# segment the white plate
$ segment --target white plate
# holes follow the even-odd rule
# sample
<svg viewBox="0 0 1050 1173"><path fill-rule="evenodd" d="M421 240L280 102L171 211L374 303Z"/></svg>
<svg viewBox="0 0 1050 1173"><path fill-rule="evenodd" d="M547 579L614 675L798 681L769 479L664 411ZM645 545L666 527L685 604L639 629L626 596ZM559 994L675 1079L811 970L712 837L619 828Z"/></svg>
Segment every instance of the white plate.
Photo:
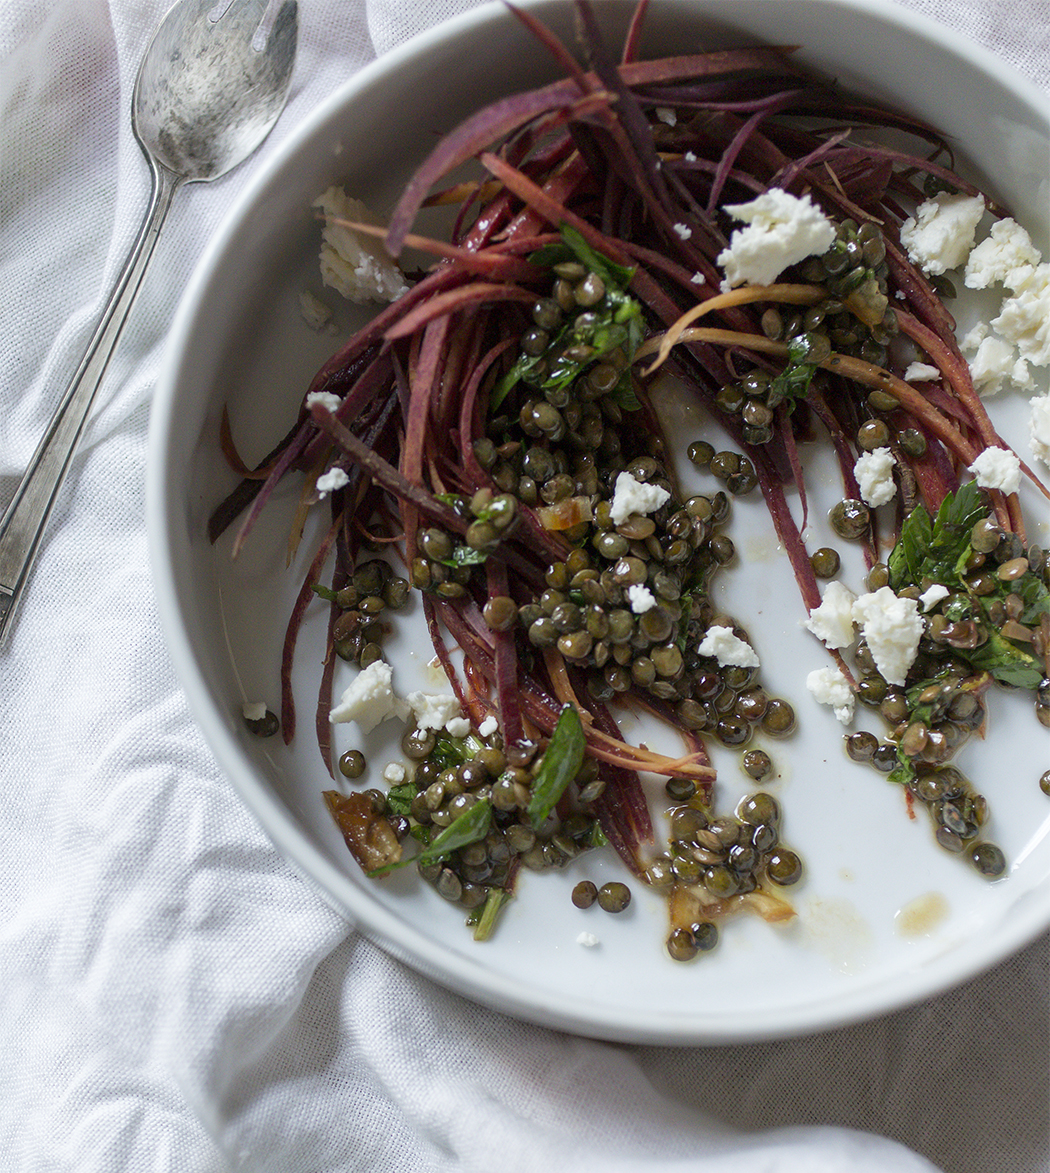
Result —
<svg viewBox="0 0 1050 1173"><path fill-rule="evenodd" d="M567 895L578 878L621 875L616 858L591 855L563 874L525 874L492 942L474 944L462 915L406 870L381 886L363 879L320 799L328 781L312 730L325 608L317 605L300 641L295 678L301 729L291 748L249 735L240 717L243 699L278 704L279 645L309 554L284 568L284 537L296 490L282 490L237 563L229 561L227 539L212 547L205 537L206 516L235 481L218 450L219 413L227 401L241 452L254 461L286 430L310 378L338 341L306 327L298 307L301 288L320 292L315 263L317 230L309 204L330 182L340 182L382 214L436 135L488 99L554 76L552 64L502 5L486 6L416 39L358 74L304 124L248 190L203 258L177 315L152 421L148 516L159 605L173 660L205 738L247 804L284 855L367 934L409 964L465 995L533 1021L607 1038L661 1042L726 1042L795 1034L871 1016L939 991L1008 955L1050 923L1050 803L1038 788L1048 743L1026 700L1005 694L992 697L991 741L968 748L961 763L991 800L994 833L1011 862L1009 878L990 884L934 846L926 813L910 822L899 789L844 756L841 726L805 695L804 673L827 662L818 644L797 626L803 608L760 499L737 501L732 534L743 557L720 581L726 607L749 629L762 656L766 687L797 702L802 728L791 740L771 744L785 816L784 837L807 861L806 879L790 893L799 916L784 929L744 916L726 924L719 950L692 964L672 963L662 946L667 928L664 902L635 883L635 901L621 917L573 907ZM758 39L803 45L803 58L877 98L911 108L963 142L977 168L1049 253L1046 97L983 52L904 10L875 2L728 0L667 2L652 5L646 55L684 51L702 33L710 45ZM416 614L387 645L399 691L434 686ZM993 406L1004 435L1026 456L1026 402L1007 395ZM723 808L748 789L733 753L717 755ZM815 464L808 473L816 519L834 499L834 478ZM631 6L610 1L597 7L604 22L622 29ZM571 37L563 4L536 4L537 13ZM694 410L681 406L680 432L690 440L706 426ZM370 783L378 786L386 749L369 745ZM338 749L351 744L354 725L338 728ZM583 930L601 939L592 949L576 943ZM1045 517L1030 494L1029 516ZM353 672L341 665L337 691Z"/></svg>

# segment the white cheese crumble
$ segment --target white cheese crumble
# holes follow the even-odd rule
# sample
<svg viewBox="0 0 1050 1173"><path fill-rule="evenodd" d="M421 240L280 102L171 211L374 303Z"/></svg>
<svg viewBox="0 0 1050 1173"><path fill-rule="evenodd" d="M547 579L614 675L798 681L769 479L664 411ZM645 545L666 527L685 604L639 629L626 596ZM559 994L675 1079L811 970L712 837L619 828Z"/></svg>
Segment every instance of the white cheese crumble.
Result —
<svg viewBox="0 0 1050 1173"><path fill-rule="evenodd" d="M669 126L674 127L677 123L677 115L675 110L670 107L657 107L655 110L656 117L662 122Z"/></svg>
<svg viewBox="0 0 1050 1173"><path fill-rule="evenodd" d="M648 587L642 583L628 585L626 594L633 613L640 614L647 612L657 605L656 599Z"/></svg>
<svg viewBox="0 0 1050 1173"><path fill-rule="evenodd" d="M333 218L349 221L375 223L363 202L349 197L340 187L334 186L326 190L313 204L326 215L319 258L322 281L354 303L393 301L407 292L408 286L401 270L385 250L382 241L333 222Z"/></svg>
<svg viewBox="0 0 1050 1173"><path fill-rule="evenodd" d="M933 365L920 362L912 362L904 372L903 379L907 382L938 381L941 377L941 371Z"/></svg>
<svg viewBox="0 0 1050 1173"><path fill-rule="evenodd" d="M975 389L984 396L996 395L1002 388L1005 381L1010 378L1015 364L1015 352L1012 344L992 335L987 335L979 343L973 358L969 360L969 368Z"/></svg>
<svg viewBox="0 0 1050 1173"><path fill-rule="evenodd" d="M690 163L697 161L697 155L692 150L686 150L683 155L684 161Z"/></svg>
<svg viewBox="0 0 1050 1173"><path fill-rule="evenodd" d="M1023 358L1018 358L1011 369L1010 380L1016 387L1030 392L1035 390L1035 381L1029 369L1027 361Z"/></svg>
<svg viewBox="0 0 1050 1173"><path fill-rule="evenodd" d="M690 239L692 235L692 231L688 226L683 223L675 223L673 226L675 232L682 241Z"/></svg>
<svg viewBox="0 0 1050 1173"><path fill-rule="evenodd" d="M868 452L862 453L855 463L854 472L857 479L861 496L865 503L872 507L877 507L891 501L896 494L896 484L893 477L893 471L896 463L889 447L880 447Z"/></svg>
<svg viewBox="0 0 1050 1173"><path fill-rule="evenodd" d="M841 670L834 667L825 667L809 672L806 683L808 689L818 703L833 707L836 718L843 724L849 724L854 715L855 701L854 694Z"/></svg>
<svg viewBox="0 0 1050 1173"><path fill-rule="evenodd" d="M711 625L698 647L699 654L716 658L720 666L760 667L759 657L751 645L737 637L730 628L718 625Z"/></svg>
<svg viewBox="0 0 1050 1173"><path fill-rule="evenodd" d="M936 275L957 267L964 262L974 245L976 228L984 213L984 197L942 193L919 205L914 216L905 220L900 229L900 238L907 251L909 258L928 274Z"/></svg>
<svg viewBox="0 0 1050 1173"><path fill-rule="evenodd" d="M349 476L344 470L338 467L334 467L317 477L316 490L321 497L327 496L331 492L344 487L349 483Z"/></svg>
<svg viewBox="0 0 1050 1173"><path fill-rule="evenodd" d="M406 776L405 766L399 763L391 762L383 770L383 779L388 783L392 785L398 784L404 781Z"/></svg>
<svg viewBox="0 0 1050 1173"><path fill-rule="evenodd" d="M1002 284L1015 291L1022 285L1041 260L1041 254L1033 245L1028 232L1013 219L1006 218L993 223L987 238L976 245L970 254L966 264L964 282L968 288L984 289L996 284Z"/></svg>
<svg viewBox="0 0 1050 1173"><path fill-rule="evenodd" d="M1050 467L1050 394L1032 399L1029 424L1030 448L1034 455Z"/></svg>
<svg viewBox="0 0 1050 1173"><path fill-rule="evenodd" d="M960 339L960 347L963 352L968 354L976 351L989 333L989 328L986 322L980 320Z"/></svg>
<svg viewBox="0 0 1050 1173"><path fill-rule="evenodd" d="M930 587L919 596L919 600L923 607L924 611L928 611L939 602L950 595L950 589L941 583L933 583Z"/></svg>
<svg viewBox="0 0 1050 1173"><path fill-rule="evenodd" d="M629 471L622 471L618 475L611 504L610 516L614 525L620 525L633 514L648 514L656 511L671 498L669 491L658 485L639 481Z"/></svg>
<svg viewBox="0 0 1050 1173"><path fill-rule="evenodd" d="M243 716L246 721L253 722L261 721L266 717L267 709L265 702L244 702L242 709Z"/></svg>
<svg viewBox="0 0 1050 1173"><path fill-rule="evenodd" d="M1014 297L1006 299L1002 304L999 315L991 321L991 325L1003 338L1017 346L1021 356L1037 367L1050 365L1050 263L1043 263L1036 267L1020 287Z"/></svg>
<svg viewBox="0 0 1050 1173"><path fill-rule="evenodd" d="M745 223L747 227L733 231L728 247L717 256L716 262L724 271L723 291L744 283L763 285L771 284L783 270L807 257L824 253L836 239L835 226L807 194L798 198L778 188L771 188L754 200L744 204L726 205L724 210L735 219Z"/></svg>
<svg viewBox="0 0 1050 1173"><path fill-rule="evenodd" d="M600 944L600 939L592 933L583 930L576 938L576 943L584 947L592 948Z"/></svg>
<svg viewBox="0 0 1050 1173"><path fill-rule="evenodd" d="M980 453L969 467L969 471L975 476L977 483L980 487L1000 490L1008 494L1016 493L1020 486L1020 462L1015 453L1006 449L990 446Z"/></svg>
<svg viewBox="0 0 1050 1173"><path fill-rule="evenodd" d="M840 649L853 643L855 636L852 610L856 597L850 589L836 579L828 583L820 605L810 612L809 618L803 622L803 626L818 638L830 649Z"/></svg>
<svg viewBox="0 0 1050 1173"><path fill-rule="evenodd" d="M383 660L377 660L360 672L344 692L338 705L332 707L329 718L332 723L356 722L363 733L368 733L383 721L393 717L404 719L407 714L406 705L392 692L392 667Z"/></svg>
<svg viewBox="0 0 1050 1173"><path fill-rule="evenodd" d="M891 684L903 685L908 671L915 659L924 627L917 600L898 597L887 585L873 592L860 596L853 605L853 617L866 641L879 673Z"/></svg>
<svg viewBox="0 0 1050 1173"><path fill-rule="evenodd" d="M498 721L494 715L488 714L483 720L479 726L478 733L483 737L488 737L495 733L498 729Z"/></svg>
<svg viewBox="0 0 1050 1173"><path fill-rule="evenodd" d="M446 722L445 727L446 732L451 736L455 738L464 738L468 736L471 730L470 721L466 718L457 716L452 718Z"/></svg>
<svg viewBox="0 0 1050 1173"><path fill-rule="evenodd" d="M305 405L308 410L315 405L321 406L334 415L343 403L343 399L334 393L325 391L313 391L306 396Z"/></svg>
<svg viewBox="0 0 1050 1173"><path fill-rule="evenodd" d="M334 328L330 331L331 324L331 310L318 298L308 290L301 290L299 294L300 312L303 319L310 328L317 331L334 332Z"/></svg>
<svg viewBox="0 0 1050 1173"><path fill-rule="evenodd" d="M446 694L431 694L420 691L412 691L406 698L408 706L415 718L417 726L420 730L444 730L448 722L461 716L459 703L455 696Z"/></svg>
<svg viewBox="0 0 1050 1173"><path fill-rule="evenodd" d="M690 282L694 284L704 284L705 278L703 274L699 272L695 272L690 279Z"/></svg>

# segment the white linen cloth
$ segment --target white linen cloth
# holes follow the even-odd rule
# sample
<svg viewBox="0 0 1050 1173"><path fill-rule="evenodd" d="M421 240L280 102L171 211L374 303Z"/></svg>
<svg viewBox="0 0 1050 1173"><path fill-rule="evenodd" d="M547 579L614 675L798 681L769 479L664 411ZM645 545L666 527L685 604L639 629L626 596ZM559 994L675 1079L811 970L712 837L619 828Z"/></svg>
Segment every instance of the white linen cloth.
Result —
<svg viewBox="0 0 1050 1173"><path fill-rule="evenodd" d="M288 110L259 155L220 183L185 189L178 198L51 524L20 619L0 660L4 717L0 765L0 1169L20 1173L219 1173L342 1173L588 1170L878 1171L1044 1173L1048 1171L1048 937L985 975L911 1010L800 1040L713 1049L607 1045L525 1025L469 1003L396 963L355 932L283 863L218 770L194 726L167 659L153 604L142 510L147 419L168 321L203 244L253 170L307 111L364 63L471 0L301 0L300 56ZM168 0L6 0L0 13L0 505L4 505L83 349L136 230L147 196L147 174L127 118L138 59ZM1050 10L1046 0L907 0L913 6L988 45L1043 86L1050 87Z"/></svg>

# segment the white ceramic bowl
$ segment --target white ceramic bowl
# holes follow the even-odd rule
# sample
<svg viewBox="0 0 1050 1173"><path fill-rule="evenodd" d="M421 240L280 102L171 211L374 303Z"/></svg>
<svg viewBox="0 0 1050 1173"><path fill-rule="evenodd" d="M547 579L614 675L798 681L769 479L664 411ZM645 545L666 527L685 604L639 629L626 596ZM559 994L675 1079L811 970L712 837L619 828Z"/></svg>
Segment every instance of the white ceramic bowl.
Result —
<svg viewBox="0 0 1050 1173"><path fill-rule="evenodd" d="M675 965L663 950L667 912L645 891L621 918L572 908L567 889L578 877L618 874L617 861L588 862L570 874L526 875L492 942L474 944L459 912L405 872L381 887L361 877L320 799L328 780L311 735L323 607L305 630L295 676L301 729L292 747L251 736L240 719L243 699L277 701L280 640L306 557L285 570L282 539L295 491L282 492L238 562L230 563L228 540L210 546L204 531L209 511L234 482L218 445L220 409L227 400L239 444L255 459L287 428L306 385L336 341L307 329L299 312L299 289L319 290L312 199L336 181L383 214L438 133L487 100L554 76L554 65L501 4L481 7L403 46L354 76L305 122L253 182L203 257L178 312L153 410L147 510L159 608L175 667L205 737L222 767L281 852L365 933L405 962L471 998L547 1025L608 1038L675 1043L736 1041L794 1034L869 1017L944 989L1011 953L1050 923L1050 806L1037 784L1046 749L1028 706L996 706L992 740L965 759L997 810L996 834L1013 863L1009 879L991 885L933 846L926 819L907 821L899 790L845 759L835 718L806 701L802 673L825 662L814 641L796 628L801 606L785 558L776 550L762 503L739 504L734 533L747 556L727 580L731 608L759 640L769 686L798 700L804 731L774 750L791 841L807 858L808 877L794 897L800 916L786 932L747 917L727 925L721 947L699 964ZM802 58L863 92L926 117L962 144L978 172L1049 252L1047 98L982 50L902 8L877 0L655 0L649 13L646 55L681 52L698 39L722 46L754 39L800 45ZM427 676L417 630L396 636L389 651L402 690ZM995 409L1005 436L1023 444L1024 403L1007 397ZM613 35L623 30L631 5L609 0L595 7ZM570 39L571 19L563 2L529 5ZM732 762L724 771L727 796L744 790ZM684 408L680 426L693 436L702 423ZM596 949L575 943L582 929L601 937Z"/></svg>

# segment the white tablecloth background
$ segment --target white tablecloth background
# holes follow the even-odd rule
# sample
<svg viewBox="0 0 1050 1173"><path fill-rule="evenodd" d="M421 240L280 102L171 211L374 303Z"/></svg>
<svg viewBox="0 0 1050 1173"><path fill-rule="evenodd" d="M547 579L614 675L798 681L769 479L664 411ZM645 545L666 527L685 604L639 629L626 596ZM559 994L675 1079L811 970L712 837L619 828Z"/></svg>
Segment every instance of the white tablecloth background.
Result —
<svg viewBox="0 0 1050 1173"><path fill-rule="evenodd" d="M356 933L284 865L219 772L190 718L161 639L147 564L142 487L149 404L168 321L202 246L253 169L317 102L362 64L471 0L301 0L301 50L289 108L261 153L225 180L180 194L58 507L14 636L0 658L0 1170L328 1173L332 1171L641 1170L944 1170L948 1173L1044 1173L1048 1171L1048 937L983 976L930 1002L869 1023L796 1041L712 1049L605 1045L525 1025L465 1002L403 967ZM88 338L145 207L147 175L126 117L138 58L167 0L5 0L0 9L0 503L5 504ZM906 0L916 8L987 45L1050 89L1050 4L1045 0Z"/></svg>

